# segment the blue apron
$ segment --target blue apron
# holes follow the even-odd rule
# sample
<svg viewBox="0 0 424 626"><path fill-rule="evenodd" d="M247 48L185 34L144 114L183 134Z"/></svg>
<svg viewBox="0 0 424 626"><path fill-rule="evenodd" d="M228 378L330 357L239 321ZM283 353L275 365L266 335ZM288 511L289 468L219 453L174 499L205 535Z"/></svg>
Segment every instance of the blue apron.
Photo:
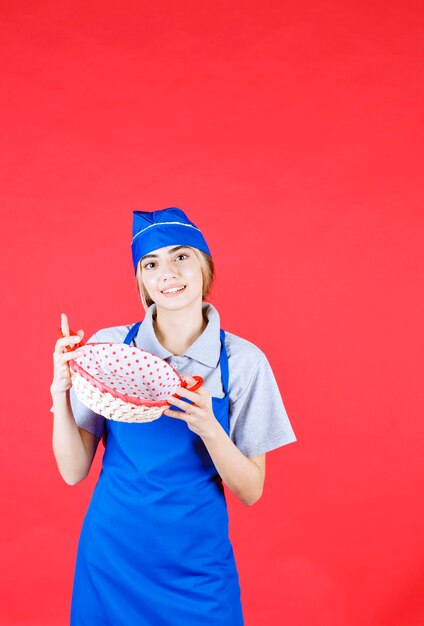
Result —
<svg viewBox="0 0 424 626"><path fill-rule="evenodd" d="M77 553L71 610L71 626L244 626L238 574L228 531L228 513L222 481L201 438L189 428L185 421L162 415L159 419L142 424L105 420L106 442L101 471L83 522ZM229 435L228 360L225 347L225 332L221 329L220 366L225 397L212 397L214 415ZM124 342L129 345L137 333L141 322L132 326Z"/></svg>

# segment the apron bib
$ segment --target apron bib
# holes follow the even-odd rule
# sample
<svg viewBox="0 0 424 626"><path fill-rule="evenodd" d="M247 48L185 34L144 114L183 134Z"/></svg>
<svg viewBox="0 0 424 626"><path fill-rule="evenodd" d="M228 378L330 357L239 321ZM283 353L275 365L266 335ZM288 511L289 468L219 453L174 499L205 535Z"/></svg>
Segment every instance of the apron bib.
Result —
<svg viewBox="0 0 424 626"><path fill-rule="evenodd" d="M78 545L71 609L71 626L244 626L238 573L229 536L229 520L222 481L201 438L189 429L185 421L162 415L159 419L143 424L125 423L105 419L106 442L101 471L84 520ZM220 366L225 397L212 397L214 416L229 435L228 359L225 348L225 332L221 329ZM139 330L140 322L132 326L124 342L129 345Z"/></svg>

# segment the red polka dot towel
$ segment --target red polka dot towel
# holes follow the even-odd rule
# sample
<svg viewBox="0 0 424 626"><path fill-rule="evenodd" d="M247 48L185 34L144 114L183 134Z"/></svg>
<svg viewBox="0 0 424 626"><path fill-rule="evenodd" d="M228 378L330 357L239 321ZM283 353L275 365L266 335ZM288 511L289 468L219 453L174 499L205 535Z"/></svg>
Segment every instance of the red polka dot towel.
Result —
<svg viewBox="0 0 424 626"><path fill-rule="evenodd" d="M121 343L98 342L79 345L84 354L69 361L70 372L75 393L79 400L95 412L109 419L128 422L148 422L158 418L170 405L165 399L174 394L178 386L187 386L177 371L165 361L150 352ZM202 377L194 376L197 382L191 390L197 389L203 382Z"/></svg>

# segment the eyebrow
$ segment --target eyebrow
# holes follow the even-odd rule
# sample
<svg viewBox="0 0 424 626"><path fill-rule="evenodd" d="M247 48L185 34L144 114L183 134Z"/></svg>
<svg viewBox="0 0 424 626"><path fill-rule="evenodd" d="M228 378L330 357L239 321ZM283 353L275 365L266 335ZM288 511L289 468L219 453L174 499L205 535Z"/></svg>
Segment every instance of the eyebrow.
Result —
<svg viewBox="0 0 424 626"><path fill-rule="evenodd" d="M169 250L168 253L171 254L175 252L180 249L184 248L188 248L190 246L180 245L175 247L174 247ZM148 254L143 257L142 256L141 262L148 258L156 258L159 256L155 254Z"/></svg>

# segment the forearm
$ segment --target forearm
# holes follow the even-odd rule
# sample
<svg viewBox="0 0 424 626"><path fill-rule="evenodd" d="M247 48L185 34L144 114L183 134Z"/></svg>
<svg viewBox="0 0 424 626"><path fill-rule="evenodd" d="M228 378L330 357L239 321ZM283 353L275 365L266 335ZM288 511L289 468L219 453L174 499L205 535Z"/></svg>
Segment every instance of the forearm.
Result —
<svg viewBox="0 0 424 626"><path fill-rule="evenodd" d="M71 485L75 484L81 480L87 475L91 462L88 452L83 442L73 414L69 396L69 392L55 392L51 390L54 409L52 444L54 454L57 464L60 473L65 482Z"/></svg>
<svg viewBox="0 0 424 626"><path fill-rule="evenodd" d="M212 433L202 437L202 439L210 455L219 474L224 482L233 493L246 505L252 505L262 496L263 481L260 469L257 465L243 454L236 446L219 423L220 422L216 422L216 427Z"/></svg>

